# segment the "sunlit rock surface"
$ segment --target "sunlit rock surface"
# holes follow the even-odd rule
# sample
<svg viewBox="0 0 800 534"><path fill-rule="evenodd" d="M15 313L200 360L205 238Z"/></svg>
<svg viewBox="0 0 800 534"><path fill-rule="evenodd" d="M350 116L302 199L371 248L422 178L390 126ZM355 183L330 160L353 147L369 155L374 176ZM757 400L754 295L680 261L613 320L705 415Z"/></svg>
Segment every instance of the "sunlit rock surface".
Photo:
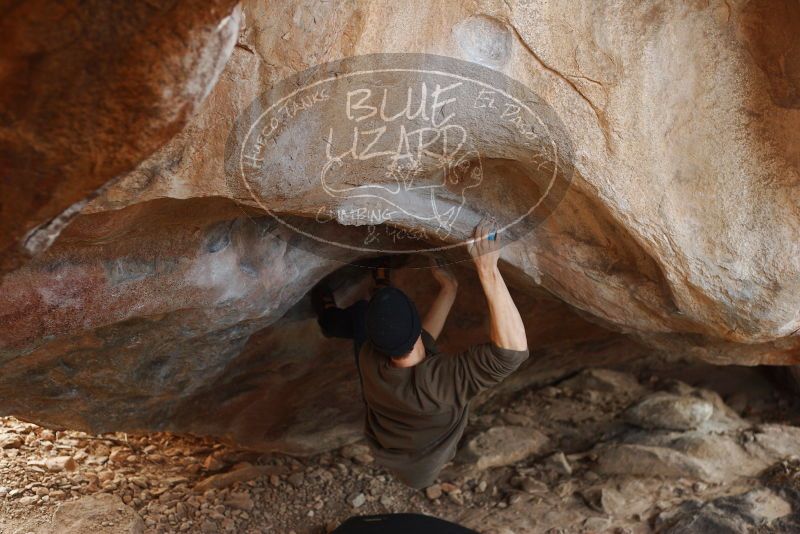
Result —
<svg viewBox="0 0 800 534"><path fill-rule="evenodd" d="M161 90L152 107L97 105L91 117L139 148L121 150L112 136L89 142L78 118L59 118L63 133L37 162L42 181L29 181L20 139L46 139L42 121L17 118L0 138L12 170L3 184L3 247L18 247L31 227L46 222L114 176L123 175L88 204L54 242L25 263L7 248L8 271L0 286L0 411L48 424L90 429L174 429L228 435L253 447L308 451L335 445L358 432L360 401L349 344L320 337L305 294L320 278L364 254L311 241L265 214L265 210L304 221L319 236L357 235L364 228L314 223L314 211L324 191L311 174L300 172L325 148L325 138L302 138L295 130L275 139L277 161L292 172L276 173L256 197L226 168L226 147L244 111L266 90L315 65L356 55L383 53L433 54L470 62L515 79L550 107L569 146L570 183L549 217L503 249L503 268L524 312L532 346L542 352L509 386L597 361L634 357L648 346L678 354L694 354L718 363L798 363L795 332L800 326L800 237L796 187L800 165L800 7L795 3L762 1L698 4L558 3L421 3L411 9L393 2L243 3L238 44L224 37L239 24L239 13L224 5L199 24L206 32L186 30L198 43L151 54L156 59L211 57L194 93L183 87L188 82L154 75L146 87ZM523 178L531 166L524 150L479 121L466 124L479 152L490 155L483 171L496 189L474 206L467 205L450 241L462 239L479 214L507 212L507 200L530 196ZM442 341L451 349L486 339L482 296L467 264L457 267L462 295ZM54 99L47 90L72 79L66 75L57 82L30 78L41 114L84 108ZM405 268L397 280L424 304L434 288L426 272ZM5 114L24 101L13 75L3 83ZM324 109L305 121L323 133L334 116ZM548 357L568 340L579 345L566 358ZM116 80L98 80L96 91L120 91ZM95 158L75 157L74 146L89 146ZM165 34L158 26L130 32L134 35ZM189 23L179 17L161 21L166 29ZM216 84L215 68L231 53ZM123 69L119 83L139 78ZM194 109L188 125L167 142ZM356 268L349 280L369 278ZM416 230L413 218L404 220L405 230Z"/></svg>

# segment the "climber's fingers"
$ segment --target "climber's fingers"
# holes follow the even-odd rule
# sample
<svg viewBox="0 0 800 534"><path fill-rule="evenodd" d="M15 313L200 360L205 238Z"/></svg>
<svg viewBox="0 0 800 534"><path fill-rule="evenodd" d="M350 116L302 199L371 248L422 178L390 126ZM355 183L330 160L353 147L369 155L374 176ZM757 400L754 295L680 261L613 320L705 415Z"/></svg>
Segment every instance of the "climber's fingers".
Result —
<svg viewBox="0 0 800 534"><path fill-rule="evenodd" d="M497 223L493 217L485 217L478 223L473 232L473 236L469 243L469 248L470 254L474 257L490 252L497 251L499 247L498 241L499 235L497 231Z"/></svg>

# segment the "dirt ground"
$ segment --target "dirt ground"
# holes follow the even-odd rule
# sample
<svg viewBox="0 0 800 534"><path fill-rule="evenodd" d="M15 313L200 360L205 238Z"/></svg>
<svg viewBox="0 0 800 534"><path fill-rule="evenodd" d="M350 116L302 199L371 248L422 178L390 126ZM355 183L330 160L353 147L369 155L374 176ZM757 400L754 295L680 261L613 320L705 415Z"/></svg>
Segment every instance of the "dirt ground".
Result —
<svg viewBox="0 0 800 534"><path fill-rule="evenodd" d="M502 534L530 532L703 532L729 520L729 531L790 532L798 526L798 461L790 451L800 449L794 430L800 431L800 407L794 395L762 368L718 367L696 364L653 368L640 363L634 369L588 371L487 402L473 413L457 460L442 473L440 483L424 491L409 490L377 465L363 443L306 458L250 452L215 439L162 433L90 435L72 431L54 431L8 417L0 419L0 534L59 532L234 532L327 533L351 515L416 512L444 518L483 532ZM667 408L631 410L631 406L654 394L657 402L668 401ZM689 417L670 424L668 417ZM716 454L728 446L734 453ZM691 410L676 410L688 402Z"/></svg>

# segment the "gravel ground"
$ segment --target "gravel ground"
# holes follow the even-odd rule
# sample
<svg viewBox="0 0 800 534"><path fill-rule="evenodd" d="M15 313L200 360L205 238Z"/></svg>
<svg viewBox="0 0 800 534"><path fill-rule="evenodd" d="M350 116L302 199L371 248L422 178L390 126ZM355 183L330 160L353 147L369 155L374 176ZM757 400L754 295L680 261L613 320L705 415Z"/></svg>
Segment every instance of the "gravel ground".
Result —
<svg viewBox="0 0 800 534"><path fill-rule="evenodd" d="M775 464L769 472L769 484L756 477L718 483L687 477L607 475L598 470L597 446L625 441L632 430L623 420L626 409L639 397L655 391L676 390L674 378L636 372L604 382L582 376L486 403L471 416L470 432L465 438L462 454L442 475L441 482L424 491L409 490L376 465L367 447L359 443L304 459L242 450L215 439L165 433L92 435L74 431L54 431L10 417L0 418L0 534L68 530L54 513L62 503L109 493L136 512L145 532L327 533L350 515L414 511L457 521L483 532L651 532L688 502L704 502L769 486L779 495L782 479L787 488L797 484L794 473L798 463ZM797 420L795 399L753 387L753 398L731 398L752 425L776 417ZM133 532L137 528L108 521L97 525L94 532ZM541 440L509 438L509 429ZM477 434L483 435L479 451L468 443ZM791 500L787 493L774 499Z"/></svg>

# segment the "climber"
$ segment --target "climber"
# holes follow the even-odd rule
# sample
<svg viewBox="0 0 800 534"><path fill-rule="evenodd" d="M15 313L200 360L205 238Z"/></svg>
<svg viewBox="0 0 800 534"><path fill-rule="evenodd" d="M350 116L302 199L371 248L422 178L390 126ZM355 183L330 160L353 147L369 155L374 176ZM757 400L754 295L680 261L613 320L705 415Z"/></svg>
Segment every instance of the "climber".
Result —
<svg viewBox="0 0 800 534"><path fill-rule="evenodd" d="M321 329L326 336L353 339L364 401L366 406L365 434L377 461L412 488L422 489L432 484L445 464L452 459L467 423L469 402L477 394L508 377L529 355L523 322L498 269L499 245L493 221L484 219L476 226L469 248L488 303L491 342L471 347L459 355L439 352L435 344L456 297L457 282L450 270L440 263L433 267L433 275L440 285L440 290L424 319L420 320L415 304L405 293L389 284L388 271L384 266L376 271L376 290L369 302L363 300L345 309L337 308L330 290L314 288Z"/></svg>

